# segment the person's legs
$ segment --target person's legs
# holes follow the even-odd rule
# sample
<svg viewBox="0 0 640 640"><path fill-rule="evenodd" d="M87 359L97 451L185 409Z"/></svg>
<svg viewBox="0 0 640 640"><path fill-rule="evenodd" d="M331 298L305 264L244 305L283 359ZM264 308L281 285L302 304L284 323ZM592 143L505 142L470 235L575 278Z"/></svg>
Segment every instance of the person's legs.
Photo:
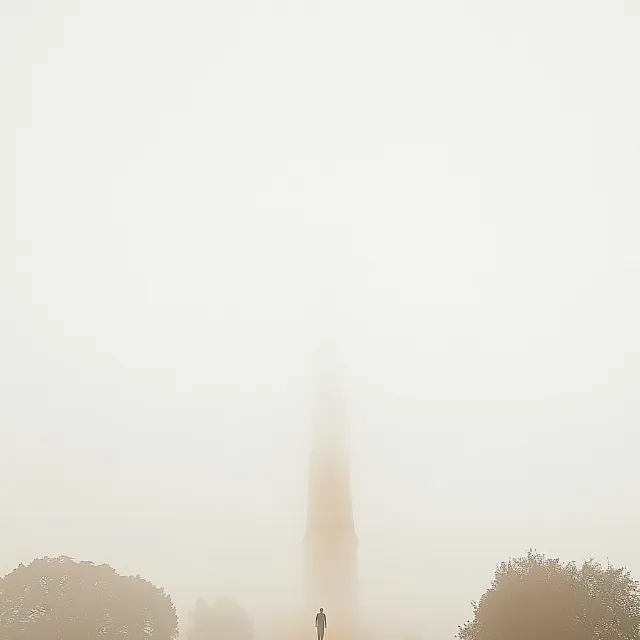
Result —
<svg viewBox="0 0 640 640"><path fill-rule="evenodd" d="M318 628L318 640L323 640L324 634L324 627L320 626Z"/></svg>

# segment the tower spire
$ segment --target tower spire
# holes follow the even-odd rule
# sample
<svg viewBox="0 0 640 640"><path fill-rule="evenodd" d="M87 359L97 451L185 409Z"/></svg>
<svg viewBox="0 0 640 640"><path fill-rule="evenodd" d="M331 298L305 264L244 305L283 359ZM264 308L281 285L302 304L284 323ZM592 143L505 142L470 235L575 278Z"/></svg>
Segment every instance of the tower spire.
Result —
<svg viewBox="0 0 640 640"><path fill-rule="evenodd" d="M357 540L353 515L348 438L344 398L335 371L324 368L319 375L317 389L317 401L314 414L314 439L310 458L308 496L307 525L305 538L310 604L314 607L324 606L334 637L352 637L355 623L357 588Z"/></svg>

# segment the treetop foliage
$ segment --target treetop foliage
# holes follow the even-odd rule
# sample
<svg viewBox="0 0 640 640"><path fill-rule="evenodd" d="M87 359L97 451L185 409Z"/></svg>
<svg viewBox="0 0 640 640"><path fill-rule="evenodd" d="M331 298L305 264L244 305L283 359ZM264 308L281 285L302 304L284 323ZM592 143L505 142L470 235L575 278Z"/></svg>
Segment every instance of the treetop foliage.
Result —
<svg viewBox="0 0 640 640"><path fill-rule="evenodd" d="M96 565L91 562L77 562L68 557L38 559L26 566L22 564L0 581L0 640L120 640L123 636L143 640L176 640L178 633L177 615L170 598L164 591L139 576L120 576L109 564Z"/></svg>
<svg viewBox="0 0 640 640"><path fill-rule="evenodd" d="M477 603L473 603L474 618L458 629L460 640L558 640L637 640L640 633L640 587L626 569L602 566L593 560L589 560L579 567L573 562L563 564L558 560L530 551L525 557L508 561L498 566L492 584Z"/></svg>

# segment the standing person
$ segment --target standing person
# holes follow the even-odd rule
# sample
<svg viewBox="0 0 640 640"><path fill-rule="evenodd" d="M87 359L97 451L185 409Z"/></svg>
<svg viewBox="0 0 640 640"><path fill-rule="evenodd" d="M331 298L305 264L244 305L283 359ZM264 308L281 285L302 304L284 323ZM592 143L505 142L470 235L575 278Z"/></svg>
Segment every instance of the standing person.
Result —
<svg viewBox="0 0 640 640"><path fill-rule="evenodd" d="M315 625L317 629L317 634L318 640L323 640L325 631L327 624L326 616L323 611L323 608L321 608L315 619Z"/></svg>

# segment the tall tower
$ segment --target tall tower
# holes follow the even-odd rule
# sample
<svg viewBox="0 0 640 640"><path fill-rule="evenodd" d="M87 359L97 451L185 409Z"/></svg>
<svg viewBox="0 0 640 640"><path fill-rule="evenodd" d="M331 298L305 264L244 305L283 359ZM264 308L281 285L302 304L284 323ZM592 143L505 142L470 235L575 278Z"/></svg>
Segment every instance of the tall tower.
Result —
<svg viewBox="0 0 640 640"><path fill-rule="evenodd" d="M322 606L327 616L328 630L331 640L355 640L357 633L357 539L353 517L349 454L343 400L334 379L324 379L320 387L319 402L316 409L314 441L310 458L307 521L305 541L309 615L316 612Z"/></svg>

